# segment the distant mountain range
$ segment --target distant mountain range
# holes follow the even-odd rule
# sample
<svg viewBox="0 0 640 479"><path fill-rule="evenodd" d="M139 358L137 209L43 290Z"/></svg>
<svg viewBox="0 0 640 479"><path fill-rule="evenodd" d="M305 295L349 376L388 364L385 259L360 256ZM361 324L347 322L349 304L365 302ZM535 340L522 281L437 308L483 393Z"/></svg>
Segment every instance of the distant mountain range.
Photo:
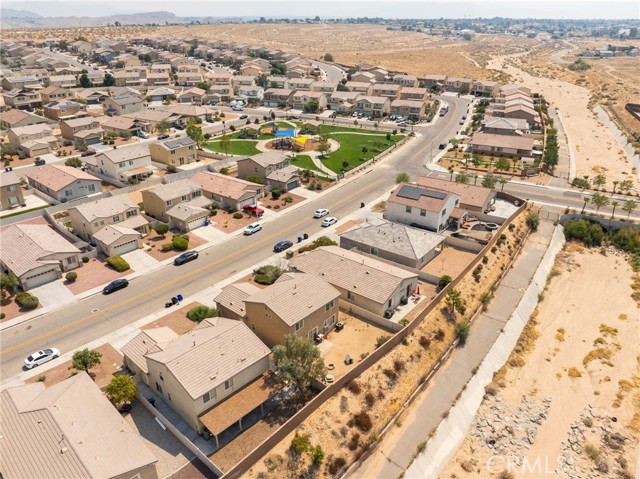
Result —
<svg viewBox="0 0 640 479"><path fill-rule="evenodd" d="M179 17L172 13L164 11L126 14L117 14L108 16L96 17L81 16L79 17L72 16L56 17L44 17L36 13L25 10L19 10L2 8L0 11L1 24L2 28L60 28L91 27L115 25L117 21L120 25L147 25L151 24L164 25L168 23L178 24L183 23L189 23L193 20Z"/></svg>

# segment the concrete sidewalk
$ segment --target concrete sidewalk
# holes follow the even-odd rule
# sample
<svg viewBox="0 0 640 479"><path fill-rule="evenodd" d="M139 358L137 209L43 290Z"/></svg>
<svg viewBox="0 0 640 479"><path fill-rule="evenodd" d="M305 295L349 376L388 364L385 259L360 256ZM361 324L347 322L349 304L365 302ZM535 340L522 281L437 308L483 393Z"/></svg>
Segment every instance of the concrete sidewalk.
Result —
<svg viewBox="0 0 640 479"><path fill-rule="evenodd" d="M549 221L542 221L538 231L530 236L517 260L499 285L494 298L486 312L481 314L475 321L466 345L455 350L441 370L435 375L433 381L402 417L403 425L392 429L384 438L372 455L349 477L360 478L387 477L392 478L398 477L405 473L413 461L418 445L428 440L431 431L436 429L461 392L494 344L522 298L525 291L532 279L550 243L554 230L554 224Z"/></svg>
<svg viewBox="0 0 640 479"><path fill-rule="evenodd" d="M566 188L568 183L575 177L575 164L572 144L570 139L564 128L560 112L555 109L551 108L548 110L550 118L554 120L554 126L557 130L557 134L559 150L558 164L554 169L554 176L550 182L551 186Z"/></svg>

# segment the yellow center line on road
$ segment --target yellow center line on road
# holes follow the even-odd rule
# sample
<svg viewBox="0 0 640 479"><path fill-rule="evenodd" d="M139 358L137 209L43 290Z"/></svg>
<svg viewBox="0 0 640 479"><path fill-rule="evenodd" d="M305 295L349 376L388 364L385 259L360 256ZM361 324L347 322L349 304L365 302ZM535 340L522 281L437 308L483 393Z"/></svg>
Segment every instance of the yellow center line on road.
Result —
<svg viewBox="0 0 640 479"><path fill-rule="evenodd" d="M19 350L34 343L51 337L69 329L89 321L100 316L100 315L124 306L169 286L212 268L229 259L245 253L266 243L302 225L304 221L300 221L271 235L253 244L240 249L212 263L180 276L128 299L56 329L48 333L39 336L8 349L0 351L0 356ZM379 179L358 190L346 197L331 204L331 208L338 207L357 196L362 194L364 191L373 189L384 181Z"/></svg>

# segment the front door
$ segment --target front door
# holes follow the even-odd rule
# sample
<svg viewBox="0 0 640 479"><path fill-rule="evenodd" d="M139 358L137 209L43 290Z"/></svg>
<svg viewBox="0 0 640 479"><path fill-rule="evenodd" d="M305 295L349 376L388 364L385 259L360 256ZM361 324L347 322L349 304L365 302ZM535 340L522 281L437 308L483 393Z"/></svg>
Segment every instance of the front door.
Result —
<svg viewBox="0 0 640 479"><path fill-rule="evenodd" d="M313 342L315 342L315 338L317 334L317 327L314 327L308 334L308 339Z"/></svg>

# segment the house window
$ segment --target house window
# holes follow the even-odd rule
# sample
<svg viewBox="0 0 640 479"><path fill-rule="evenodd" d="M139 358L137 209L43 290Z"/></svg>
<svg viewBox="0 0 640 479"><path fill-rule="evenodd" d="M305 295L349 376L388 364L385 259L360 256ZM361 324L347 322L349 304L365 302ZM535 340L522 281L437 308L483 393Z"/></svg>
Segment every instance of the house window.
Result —
<svg viewBox="0 0 640 479"><path fill-rule="evenodd" d="M392 304L392 299L389 299L387 307L390 308Z"/></svg>
<svg viewBox="0 0 640 479"><path fill-rule="evenodd" d="M443 209L442 214L443 218L445 216L447 212L446 207L445 209Z"/></svg>
<svg viewBox="0 0 640 479"><path fill-rule="evenodd" d="M69 197L73 195L73 191L71 190L66 190L64 191L65 197Z"/></svg>
<svg viewBox="0 0 640 479"><path fill-rule="evenodd" d="M112 219L114 223L116 223L120 221L120 217L118 216L113 216L113 218Z"/></svg>
<svg viewBox="0 0 640 479"><path fill-rule="evenodd" d="M227 390L233 387L233 378L229 378L231 379L226 380L224 385L225 389L226 390Z"/></svg>
<svg viewBox="0 0 640 479"><path fill-rule="evenodd" d="M328 311L334 307L334 300L332 300L332 301L326 304L325 307L325 311Z"/></svg>
<svg viewBox="0 0 640 479"><path fill-rule="evenodd" d="M186 201L188 198L188 196L187 195L183 195L181 198L182 201Z"/></svg>
<svg viewBox="0 0 640 479"><path fill-rule="evenodd" d="M162 373L160 373L159 376L162 381L164 381L164 379Z"/></svg>
<svg viewBox="0 0 640 479"><path fill-rule="evenodd" d="M173 155L177 152L175 150L171 150L170 153L172 155Z"/></svg>
<svg viewBox="0 0 640 479"><path fill-rule="evenodd" d="M161 385L157 382L155 383L157 391L161 393L162 395L162 389Z"/></svg>
<svg viewBox="0 0 640 479"><path fill-rule="evenodd" d="M168 400L172 401L171 400L171 396L168 392L167 398L168 396Z"/></svg>
<svg viewBox="0 0 640 479"><path fill-rule="evenodd" d="M66 258L67 265L68 264L73 264L75 261L73 257L70 257Z"/></svg>
<svg viewBox="0 0 640 479"><path fill-rule="evenodd" d="M126 216L129 218L130 217L137 216L137 212L136 210L133 210L126 212Z"/></svg>
<svg viewBox="0 0 640 479"><path fill-rule="evenodd" d="M12 192L16 190L16 185L11 185L7 187L7 191L10 192Z"/></svg>
<svg viewBox="0 0 640 479"><path fill-rule="evenodd" d="M171 201L171 200L167 201L166 200L166 205L169 206L170 206L172 202Z"/></svg>
<svg viewBox="0 0 640 479"><path fill-rule="evenodd" d="M14 197L9 197L8 201L10 205L14 205L19 203L19 198L16 196L12 196Z"/></svg>
<svg viewBox="0 0 640 479"><path fill-rule="evenodd" d="M98 227L99 225L99 223L97 222L96 223L95 222L93 226L95 227Z"/></svg>
<svg viewBox="0 0 640 479"><path fill-rule="evenodd" d="M371 247L370 250L370 254L377 256L379 255L379 253L378 248L374 247Z"/></svg>
<svg viewBox="0 0 640 479"><path fill-rule="evenodd" d="M95 185L93 184L89 184L88 187L88 191L91 193L95 192Z"/></svg>
<svg viewBox="0 0 640 479"><path fill-rule="evenodd" d="M129 164L131 167L134 163L133 160L129 160Z"/></svg>
<svg viewBox="0 0 640 479"><path fill-rule="evenodd" d="M294 324L294 329L296 332L303 328L304 324L304 321L302 320Z"/></svg>
<svg viewBox="0 0 640 479"><path fill-rule="evenodd" d="M424 216L422 217L426 216L426 211L425 209L421 209L420 212L420 216Z"/></svg>
<svg viewBox="0 0 640 479"><path fill-rule="evenodd" d="M407 213L411 213L412 211L412 207L410 206L406 206L405 208L405 212Z"/></svg>
<svg viewBox="0 0 640 479"><path fill-rule="evenodd" d="M353 293L350 291L347 292L347 297L349 300L353 300Z"/></svg>

